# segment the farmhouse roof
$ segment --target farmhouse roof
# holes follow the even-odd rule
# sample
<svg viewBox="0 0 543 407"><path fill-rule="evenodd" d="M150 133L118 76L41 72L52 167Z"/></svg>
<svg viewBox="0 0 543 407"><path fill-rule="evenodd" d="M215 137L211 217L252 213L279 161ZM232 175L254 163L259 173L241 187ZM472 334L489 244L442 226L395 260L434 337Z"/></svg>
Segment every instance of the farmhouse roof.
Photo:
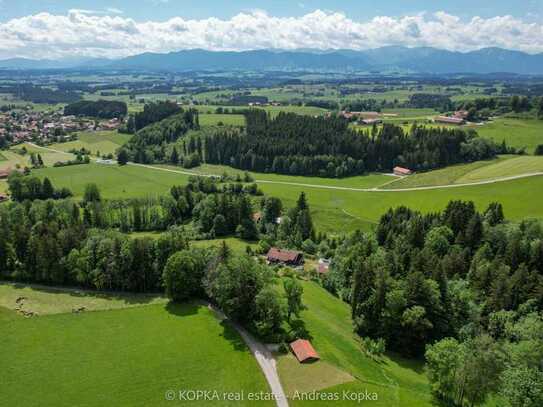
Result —
<svg viewBox="0 0 543 407"><path fill-rule="evenodd" d="M412 171L409 169L402 167L401 167L398 166L393 169L394 173L396 173L408 175L412 174Z"/></svg>
<svg viewBox="0 0 543 407"><path fill-rule="evenodd" d="M298 361L301 363L308 361L316 360L321 359L309 341L303 339L299 339L291 343L290 346L291 349Z"/></svg>
<svg viewBox="0 0 543 407"><path fill-rule="evenodd" d="M301 254L300 252L294 251L284 250L277 248L271 248L268 252L267 256L269 260L284 262L296 262Z"/></svg>
<svg viewBox="0 0 543 407"><path fill-rule="evenodd" d="M453 117L443 116L439 116L435 118L436 121L444 123L455 124L463 124L465 120L463 118Z"/></svg>

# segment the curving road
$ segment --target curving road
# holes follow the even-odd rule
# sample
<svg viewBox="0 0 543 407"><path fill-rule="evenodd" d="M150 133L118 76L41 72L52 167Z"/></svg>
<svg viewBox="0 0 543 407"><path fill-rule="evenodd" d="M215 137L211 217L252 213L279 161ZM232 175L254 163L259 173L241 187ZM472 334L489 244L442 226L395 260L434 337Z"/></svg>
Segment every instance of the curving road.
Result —
<svg viewBox="0 0 543 407"><path fill-rule="evenodd" d="M208 304L208 308L215 312L221 319L226 320L235 328L249 348L252 353L259 364L263 372L276 401L277 407L288 407L288 401L285 393L282 387L277 370L276 362L271 353L266 347L266 346L254 338L251 334L238 324L228 319L222 311L210 304Z"/></svg>

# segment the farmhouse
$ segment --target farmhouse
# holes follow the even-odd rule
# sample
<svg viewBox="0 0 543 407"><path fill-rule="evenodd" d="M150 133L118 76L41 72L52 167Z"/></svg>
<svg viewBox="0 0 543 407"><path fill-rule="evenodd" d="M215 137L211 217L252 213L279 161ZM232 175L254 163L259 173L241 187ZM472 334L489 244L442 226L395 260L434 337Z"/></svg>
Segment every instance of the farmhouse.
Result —
<svg viewBox="0 0 543 407"><path fill-rule="evenodd" d="M321 359L309 341L301 339L291 342L290 347L297 360L301 363L313 362Z"/></svg>
<svg viewBox="0 0 543 407"><path fill-rule="evenodd" d="M409 169L397 166L393 169L394 175L401 176L408 176L414 174L412 173L414 172Z"/></svg>
<svg viewBox="0 0 543 407"><path fill-rule="evenodd" d="M461 117L460 117L439 116L435 117L434 121L438 123L448 124L461 125L465 124L465 119Z"/></svg>
<svg viewBox="0 0 543 407"><path fill-rule="evenodd" d="M304 262L303 253L295 251L284 250L277 248L271 248L268 252L267 256L267 260L269 263L290 265L293 266L301 266Z"/></svg>

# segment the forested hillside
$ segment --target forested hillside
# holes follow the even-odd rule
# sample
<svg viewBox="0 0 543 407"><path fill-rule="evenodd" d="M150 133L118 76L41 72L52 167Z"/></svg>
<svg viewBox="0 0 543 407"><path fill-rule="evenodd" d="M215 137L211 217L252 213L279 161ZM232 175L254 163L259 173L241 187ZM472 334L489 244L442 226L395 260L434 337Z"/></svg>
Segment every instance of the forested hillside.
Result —
<svg viewBox="0 0 543 407"><path fill-rule="evenodd" d="M127 106L125 102L115 101L100 100L98 101L81 101L67 105L64 109L64 115L87 116L108 119L124 117L127 113Z"/></svg>
<svg viewBox="0 0 543 407"><path fill-rule="evenodd" d="M149 125L138 131L130 141L122 147L122 151L126 153L126 157L131 161L142 163L164 162L169 161L171 157L167 156L166 147L169 143L174 143L191 129L199 129L198 113L193 110L181 111L181 112ZM151 120L150 118L145 120Z"/></svg>
<svg viewBox="0 0 543 407"><path fill-rule="evenodd" d="M220 132L205 138L205 159L208 163L229 165L246 170L297 175L316 175L326 177L340 177L374 171L391 171L393 167L398 165L407 167L413 170L428 170L453 164L491 158L498 153L508 152L507 146L499 146L490 141L477 137L476 132L467 132L457 129L421 127L414 125L408 134L401 127L386 124L382 127L360 132L349 129L347 120L336 117L311 117L282 112L274 120L261 110L253 110L246 113L247 125L246 133L234 132Z"/></svg>

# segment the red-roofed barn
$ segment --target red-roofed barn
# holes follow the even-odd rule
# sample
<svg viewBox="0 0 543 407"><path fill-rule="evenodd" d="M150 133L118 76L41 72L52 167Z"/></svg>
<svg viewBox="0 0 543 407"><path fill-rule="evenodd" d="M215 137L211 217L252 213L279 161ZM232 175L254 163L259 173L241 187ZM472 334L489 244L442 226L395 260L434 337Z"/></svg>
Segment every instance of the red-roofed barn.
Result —
<svg viewBox="0 0 543 407"><path fill-rule="evenodd" d="M411 175L414 173L409 169L397 166L393 170L394 174L398 176L406 176Z"/></svg>
<svg viewBox="0 0 543 407"><path fill-rule="evenodd" d="M320 359L319 355L317 353L309 341L303 339L299 339L291 343L290 347L293 353L297 359L300 363L304 363L316 361Z"/></svg>
<svg viewBox="0 0 543 407"><path fill-rule="evenodd" d="M303 257L303 253L295 251L284 250L277 248L271 248L267 255L267 259L269 263L277 263L295 266L301 265L304 261Z"/></svg>

